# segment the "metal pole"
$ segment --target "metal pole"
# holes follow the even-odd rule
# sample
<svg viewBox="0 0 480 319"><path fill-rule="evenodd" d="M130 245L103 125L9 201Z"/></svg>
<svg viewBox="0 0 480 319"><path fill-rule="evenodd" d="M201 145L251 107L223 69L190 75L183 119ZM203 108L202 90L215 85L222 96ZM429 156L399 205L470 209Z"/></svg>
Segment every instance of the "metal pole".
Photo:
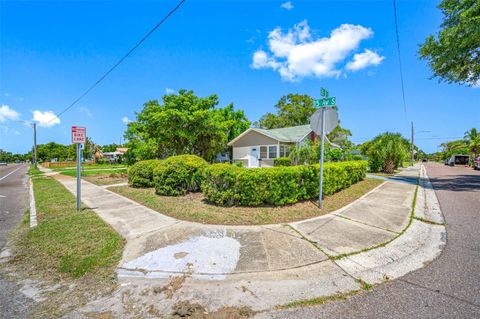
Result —
<svg viewBox="0 0 480 319"><path fill-rule="evenodd" d="M81 185L80 166L80 152L81 152L80 148L80 144L76 144L77 146L77 164L76 162L77 170L77 202L76 204L77 208L77 212L80 212L81 200Z"/></svg>
<svg viewBox="0 0 480 319"><path fill-rule="evenodd" d="M33 152L34 154L33 153L34 160L33 158L35 169L37 166L37 150L36 133L36 123L33 123L34 135L34 148Z"/></svg>
<svg viewBox="0 0 480 319"><path fill-rule="evenodd" d="M322 122L321 151L320 158L319 187L319 207L321 210L322 206L322 202L323 178L323 173L324 153L324 149L325 129L325 107L322 107Z"/></svg>

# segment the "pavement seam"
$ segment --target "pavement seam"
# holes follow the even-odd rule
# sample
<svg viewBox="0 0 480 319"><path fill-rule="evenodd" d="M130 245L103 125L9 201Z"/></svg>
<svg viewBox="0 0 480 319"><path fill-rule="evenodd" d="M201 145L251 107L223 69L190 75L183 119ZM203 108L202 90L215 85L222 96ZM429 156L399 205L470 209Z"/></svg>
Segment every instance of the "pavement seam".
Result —
<svg viewBox="0 0 480 319"><path fill-rule="evenodd" d="M407 280L400 278L398 280L407 284L423 289L427 290L434 293L442 295L446 297L460 301L480 309L480 305L476 304L464 299L448 294L444 293L439 290L436 290Z"/></svg>
<svg viewBox="0 0 480 319"><path fill-rule="evenodd" d="M266 270L262 270L242 271L227 273L209 273L195 272L194 275L208 276L221 275L227 275L231 276L234 275L249 274L262 273L271 272L286 271L308 267L314 265L319 264L330 261L330 259L323 259L325 260L317 261L292 267L281 268L273 270L268 269ZM152 271L141 268L132 268L116 267L119 269L129 271L138 271L144 273L154 273L177 274L182 274L187 273L182 271L178 271L156 270ZM121 277L137 277L135 276L130 276L118 275Z"/></svg>
<svg viewBox="0 0 480 319"><path fill-rule="evenodd" d="M390 232L395 234L399 234L400 233L392 230L387 229L374 225L364 222L348 217L341 215L333 214L334 216L348 220L356 223L368 226L379 229L385 231Z"/></svg>

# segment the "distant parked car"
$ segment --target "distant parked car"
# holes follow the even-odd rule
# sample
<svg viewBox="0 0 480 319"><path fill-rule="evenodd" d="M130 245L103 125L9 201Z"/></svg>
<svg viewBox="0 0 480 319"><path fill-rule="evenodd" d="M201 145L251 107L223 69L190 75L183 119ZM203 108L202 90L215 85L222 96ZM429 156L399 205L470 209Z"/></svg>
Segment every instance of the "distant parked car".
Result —
<svg viewBox="0 0 480 319"><path fill-rule="evenodd" d="M452 155L448 161L448 165L451 166L460 165L464 165L464 166L468 165L469 161L469 156L467 155Z"/></svg>
<svg viewBox="0 0 480 319"><path fill-rule="evenodd" d="M0 161L0 166L7 166L7 162L5 161Z"/></svg>
<svg viewBox="0 0 480 319"><path fill-rule="evenodd" d="M480 170L480 156L478 157L474 160L473 166L474 170Z"/></svg>
<svg viewBox="0 0 480 319"><path fill-rule="evenodd" d="M449 162L450 158L448 158L444 160L444 165L449 165Z"/></svg>

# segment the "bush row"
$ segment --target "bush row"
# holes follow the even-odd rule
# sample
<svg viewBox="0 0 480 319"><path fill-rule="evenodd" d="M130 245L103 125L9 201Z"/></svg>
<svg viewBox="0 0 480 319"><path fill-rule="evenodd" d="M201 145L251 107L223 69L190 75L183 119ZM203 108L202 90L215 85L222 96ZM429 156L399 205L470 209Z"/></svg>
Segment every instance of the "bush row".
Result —
<svg viewBox="0 0 480 319"><path fill-rule="evenodd" d="M176 196L185 194L188 192L195 192L200 191L203 171L209 164L203 159L194 155L180 155L170 157L164 160L154 169L153 176L153 180L155 187L156 193L161 195Z"/></svg>
<svg viewBox="0 0 480 319"><path fill-rule="evenodd" d="M181 155L171 157L164 160L151 160L138 162L129 169L128 179L131 186L138 187L155 187L156 193L162 195L175 196L202 190L206 199L217 204L229 206L235 205L244 206L277 205L292 204L299 201L316 198L318 194L318 187L319 165L282 166L267 168L245 168L229 164L216 164L210 165L200 157L193 155ZM349 162L326 163L324 167L323 195L330 195L351 185L363 179L366 173L367 165L366 161L353 161ZM284 165L289 165L285 161Z"/></svg>
<svg viewBox="0 0 480 319"><path fill-rule="evenodd" d="M207 166L204 170L204 180L202 186L202 190L207 200L217 204L229 206L235 205L244 206L279 205L292 204L299 201L316 198L318 194L319 165L283 166L268 168L252 168L248 169L226 164L214 164ZM330 195L351 185L365 178L368 163L364 161L349 161L351 162L326 163L324 167L323 194Z"/></svg>
<svg viewBox="0 0 480 319"><path fill-rule="evenodd" d="M129 168L128 173L128 182L130 186L137 187L154 187L153 175L154 169L162 162L159 160L145 160L137 162Z"/></svg>

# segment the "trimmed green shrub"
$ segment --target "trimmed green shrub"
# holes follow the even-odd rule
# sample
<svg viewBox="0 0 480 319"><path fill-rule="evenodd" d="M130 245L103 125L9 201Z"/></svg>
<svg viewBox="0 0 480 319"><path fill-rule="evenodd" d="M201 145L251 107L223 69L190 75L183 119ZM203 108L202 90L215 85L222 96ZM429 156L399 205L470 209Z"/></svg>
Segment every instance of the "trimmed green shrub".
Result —
<svg viewBox="0 0 480 319"><path fill-rule="evenodd" d="M130 186L137 187L154 187L153 174L154 169L162 162L159 160L143 160L145 161L140 161L131 166L128 170L128 182Z"/></svg>
<svg viewBox="0 0 480 319"><path fill-rule="evenodd" d="M288 157L279 157L274 159L274 166L292 166L292 160Z"/></svg>
<svg viewBox="0 0 480 319"><path fill-rule="evenodd" d="M229 206L236 205L242 206L279 205L292 204L304 200L313 199L318 196L319 182L319 165L283 166L268 168L241 168L226 164L215 164L205 168L202 189L206 199L211 202L221 205ZM350 161L352 162L326 163L324 167L323 194L330 195L351 185L365 178L367 167L367 161Z"/></svg>
<svg viewBox="0 0 480 319"><path fill-rule="evenodd" d="M208 166L208 163L203 159L195 155L181 155L170 157L162 161L155 169L153 175L156 193L160 195L175 196L186 194L188 192L195 192L200 191L204 168Z"/></svg>

